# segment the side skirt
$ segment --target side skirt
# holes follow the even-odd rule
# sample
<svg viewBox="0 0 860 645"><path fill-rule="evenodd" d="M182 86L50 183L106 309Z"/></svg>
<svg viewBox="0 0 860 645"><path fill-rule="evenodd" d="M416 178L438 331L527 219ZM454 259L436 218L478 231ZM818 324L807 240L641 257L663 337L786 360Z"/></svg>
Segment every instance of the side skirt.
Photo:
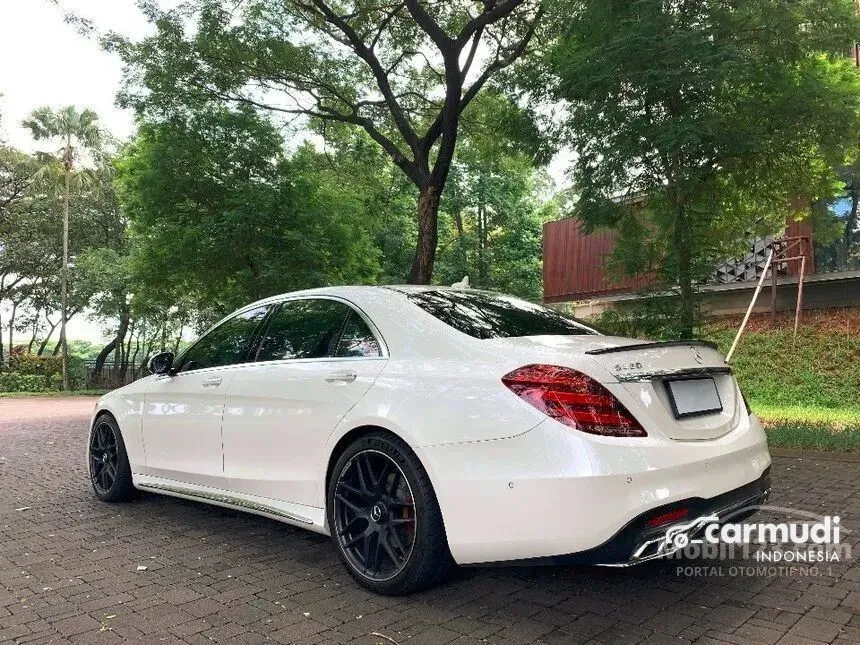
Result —
<svg viewBox="0 0 860 645"><path fill-rule="evenodd" d="M196 501L259 515L326 535L330 534L325 524L325 514L324 509L242 494L211 487L135 473L133 479L135 487L145 491Z"/></svg>

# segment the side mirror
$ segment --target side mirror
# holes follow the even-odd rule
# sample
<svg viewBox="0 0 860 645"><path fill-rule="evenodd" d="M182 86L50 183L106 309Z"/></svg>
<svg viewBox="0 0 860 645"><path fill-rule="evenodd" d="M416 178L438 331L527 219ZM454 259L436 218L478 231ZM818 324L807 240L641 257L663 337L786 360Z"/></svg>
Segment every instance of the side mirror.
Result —
<svg viewBox="0 0 860 645"><path fill-rule="evenodd" d="M150 359L148 366L149 371L154 374L168 374L172 369L174 358L174 354L171 352L163 352L158 354L157 354Z"/></svg>

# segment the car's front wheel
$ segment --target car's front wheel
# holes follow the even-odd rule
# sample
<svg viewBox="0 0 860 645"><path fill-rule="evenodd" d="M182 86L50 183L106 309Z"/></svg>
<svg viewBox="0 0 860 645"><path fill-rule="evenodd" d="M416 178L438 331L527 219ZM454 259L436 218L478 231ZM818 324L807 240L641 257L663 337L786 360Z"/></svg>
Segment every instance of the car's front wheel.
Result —
<svg viewBox="0 0 860 645"><path fill-rule="evenodd" d="M376 433L360 437L346 449L335 464L328 489L328 519L332 537L340 556L350 573L360 584L374 592L393 595L409 593L436 583L446 576L453 567L438 502L426 472L418 459L405 443L393 435Z"/></svg>
<svg viewBox="0 0 860 645"><path fill-rule="evenodd" d="M96 494L101 500L111 502L125 501L132 498L134 490L129 462L122 436L116 421L109 414L102 414L96 419L90 435L88 464L91 483Z"/></svg>

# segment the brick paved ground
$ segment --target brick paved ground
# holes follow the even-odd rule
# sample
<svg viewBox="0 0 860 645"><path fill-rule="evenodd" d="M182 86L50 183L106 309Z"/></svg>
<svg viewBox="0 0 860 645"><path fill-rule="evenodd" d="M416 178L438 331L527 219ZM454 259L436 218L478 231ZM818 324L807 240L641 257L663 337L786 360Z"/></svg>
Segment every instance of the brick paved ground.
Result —
<svg viewBox="0 0 860 645"><path fill-rule="evenodd" d="M98 503L90 491L83 460L86 424L93 400L80 399L0 401L0 641L28 643L58 642L111 643L134 639L146 643L276 642L325 643L582 643L746 643L860 642L860 565L824 567L820 577L683 577L672 563L622 570L583 568L466 569L447 585L409 598L380 598L358 588L345 573L325 538L255 516L148 494L127 505ZM857 528L860 515L860 462L794 456L774 459L774 504L824 513L840 513L847 528Z"/></svg>

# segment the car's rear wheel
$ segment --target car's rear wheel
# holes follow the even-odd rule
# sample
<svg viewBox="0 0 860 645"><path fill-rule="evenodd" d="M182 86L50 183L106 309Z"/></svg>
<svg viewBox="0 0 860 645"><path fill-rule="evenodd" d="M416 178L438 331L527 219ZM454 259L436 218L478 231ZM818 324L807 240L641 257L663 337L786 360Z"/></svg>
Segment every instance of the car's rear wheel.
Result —
<svg viewBox="0 0 860 645"><path fill-rule="evenodd" d="M363 436L347 447L335 464L329 485L328 500L329 527L340 556L352 576L363 586L375 592L385 594L406 594L439 582L453 568L438 502L426 472L418 459L405 443L395 436L380 433Z"/></svg>
<svg viewBox="0 0 860 645"><path fill-rule="evenodd" d="M88 465L91 483L96 494L101 500L111 502L125 501L133 497L134 491L129 462L121 433L115 420L110 415L104 414L96 419L90 436Z"/></svg>

